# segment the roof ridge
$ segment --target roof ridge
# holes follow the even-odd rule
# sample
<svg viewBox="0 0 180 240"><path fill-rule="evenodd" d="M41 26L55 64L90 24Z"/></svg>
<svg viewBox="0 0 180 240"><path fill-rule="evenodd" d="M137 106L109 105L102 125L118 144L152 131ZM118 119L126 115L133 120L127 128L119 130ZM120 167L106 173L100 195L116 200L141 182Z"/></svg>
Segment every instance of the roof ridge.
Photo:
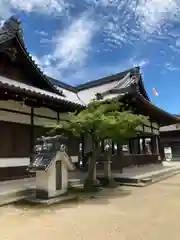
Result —
<svg viewBox="0 0 180 240"><path fill-rule="evenodd" d="M5 34L13 34L15 37L16 33L21 39L23 43L24 41L23 29L21 27L21 22L17 17L13 16L12 16L4 22L0 29L0 33Z"/></svg>
<svg viewBox="0 0 180 240"><path fill-rule="evenodd" d="M0 42L4 42L10 39L15 38L20 46L22 50L32 65L41 76L44 80L49 86L52 91L53 92L57 93L60 95L59 91L55 88L40 68L36 63L34 59L32 59L32 57L30 53L28 51L25 45L24 41L23 30L21 27L21 22L17 17L13 16L12 16L7 20L5 21L0 30L0 38L2 38L2 40L0 40Z"/></svg>
<svg viewBox="0 0 180 240"><path fill-rule="evenodd" d="M24 42L22 42L22 41L19 37L19 35L16 35L16 38L21 47L28 59L36 70L41 76L49 86L51 88L52 92L54 92L60 95L59 91L55 88L51 82L43 72L41 69L32 57L32 56L28 51L28 50L25 46Z"/></svg>
<svg viewBox="0 0 180 240"><path fill-rule="evenodd" d="M66 83L62 81L46 75L46 76L52 83L54 85L58 86L67 90L73 91L73 92L77 93L78 91L76 87L67 83Z"/></svg>
<svg viewBox="0 0 180 240"><path fill-rule="evenodd" d="M76 87L79 91L93 87L97 86L118 80L118 78L122 78L121 79L127 74L130 73L134 74L132 73L138 72L139 74L139 71L140 67L133 67L135 68L131 68L122 72L117 73L112 75L100 78L95 80L89 81L85 83L77 85Z"/></svg>

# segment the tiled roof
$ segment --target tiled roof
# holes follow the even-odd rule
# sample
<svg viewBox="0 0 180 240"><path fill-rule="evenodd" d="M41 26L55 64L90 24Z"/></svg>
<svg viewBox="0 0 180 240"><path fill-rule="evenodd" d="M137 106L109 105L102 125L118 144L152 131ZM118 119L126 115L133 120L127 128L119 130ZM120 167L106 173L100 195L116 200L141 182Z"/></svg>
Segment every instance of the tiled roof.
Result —
<svg viewBox="0 0 180 240"><path fill-rule="evenodd" d="M53 78L48 76L45 77L49 79L48 80L55 86L56 86L60 87L63 91L65 89L70 91L73 92L77 93L78 91L76 87L68 84L64 82Z"/></svg>
<svg viewBox="0 0 180 240"><path fill-rule="evenodd" d="M22 30L20 26L20 21L15 17L13 16L6 21L4 23L0 29L0 43L7 41L13 38L17 35L19 36L22 41L23 39L21 38L23 38L22 34Z"/></svg>
<svg viewBox="0 0 180 240"><path fill-rule="evenodd" d="M128 87L133 84L137 80L130 75L135 73L139 74L139 68L133 68L123 72L110 76L96 80L85 83L78 86L74 87L62 82L49 77L45 76L40 69L32 59L31 55L28 52L24 45L22 29L20 25L20 21L16 17L12 17L6 21L3 26L0 30L0 42L6 41L15 38L22 50L25 55L40 76L41 80L45 82L46 87L48 83L49 88L48 92L37 88L35 88L39 90L33 93L37 92L42 95L52 96L50 97L59 96L55 99L61 98L65 100L63 101L71 102L75 104L86 105L91 101L96 99L96 93L104 94L104 99L112 98L112 96L116 96L126 93ZM28 86L28 88L33 88L26 85L26 90ZM16 82L16 86L20 83ZM117 91L121 89L121 93ZM41 92L43 91L47 93L45 94Z"/></svg>
<svg viewBox="0 0 180 240"><path fill-rule="evenodd" d="M33 160L30 164L28 168L33 171L38 171L43 170L43 171L50 167L52 163L55 159L54 158L59 150L64 147L67 143L67 137L60 135L56 135L58 136L46 137L43 136L37 139L36 144L34 149L35 151L33 158ZM46 146L45 150L44 148L43 150L43 146Z"/></svg>
<svg viewBox="0 0 180 240"><path fill-rule="evenodd" d="M91 101L96 99L97 94L99 94L103 95L103 99L109 99L123 95L132 91L132 88L134 91L133 85L138 84L139 78L139 74L133 74L132 68L122 73L107 77L104 79L102 79L94 81L75 87L73 87L60 81L60 83L56 80L49 78L52 82L55 88L68 99L71 99L71 101L75 100L79 100L83 105L86 105L91 102Z"/></svg>
<svg viewBox="0 0 180 240"><path fill-rule="evenodd" d="M107 83L114 82L115 80L122 79L129 73L135 74L135 73L139 74L139 67L136 67L129 69L125 71L112 75L108 76L98 79L91 81L89 81L83 84L81 84L75 87L80 91L88 88L94 88L92 87L103 85Z"/></svg>
<svg viewBox="0 0 180 240"><path fill-rule="evenodd" d="M21 27L21 23L16 17L12 16L6 21L4 23L0 29L0 44L3 44L1 43L6 42L12 39L15 39L19 45L26 58L27 58L31 65L39 75L42 81L44 81L45 85L49 87L49 91L57 93L59 92L54 88L53 87L51 82L43 73L39 67L32 58L31 54L28 51L25 46L24 41L23 30Z"/></svg>
<svg viewBox="0 0 180 240"><path fill-rule="evenodd" d="M62 102L65 102L78 105L82 105L81 101L78 99L73 98L73 99L62 97L61 95L44 90L19 82L13 80L5 77L0 76L0 84L1 86L17 90L23 91L30 94L38 96L36 95L38 95L54 100L58 100Z"/></svg>
<svg viewBox="0 0 180 240"><path fill-rule="evenodd" d="M120 95L127 93L129 92L131 86L135 83L137 79L128 72L123 78L119 79L115 79L115 80L108 83L106 83L102 85L96 86L89 88L81 90L78 93L78 95L82 101L86 104L87 104L91 101L96 98L96 94L98 94L98 93L103 95L103 99L107 99L115 97L117 97Z"/></svg>

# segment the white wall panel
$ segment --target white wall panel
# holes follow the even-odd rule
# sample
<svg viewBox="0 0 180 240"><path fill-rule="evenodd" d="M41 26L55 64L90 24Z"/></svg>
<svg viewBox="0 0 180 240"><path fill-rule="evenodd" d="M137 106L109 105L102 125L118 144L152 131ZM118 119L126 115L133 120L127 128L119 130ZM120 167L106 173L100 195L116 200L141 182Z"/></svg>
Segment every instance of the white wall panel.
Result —
<svg viewBox="0 0 180 240"><path fill-rule="evenodd" d="M34 114L37 115L41 116L54 118L57 119L57 112L54 111L50 109L46 108L42 108L44 107L40 108L34 108Z"/></svg>
<svg viewBox="0 0 180 240"><path fill-rule="evenodd" d="M24 166L28 166L30 163L30 158L26 157L28 158L0 158L0 167L9 167Z"/></svg>
<svg viewBox="0 0 180 240"><path fill-rule="evenodd" d="M3 111L0 110L0 121L12 122L17 123L26 124L30 124L30 115L27 115L16 113L11 112Z"/></svg>
<svg viewBox="0 0 180 240"><path fill-rule="evenodd" d="M39 126L48 127L50 125L55 125L57 122L57 120L50 119L37 117L34 117L34 124L35 126Z"/></svg>
<svg viewBox="0 0 180 240"><path fill-rule="evenodd" d="M30 107L27 106L20 102L9 100L7 101L0 101L0 108L11 110L23 112L28 113L30 113L31 110Z"/></svg>

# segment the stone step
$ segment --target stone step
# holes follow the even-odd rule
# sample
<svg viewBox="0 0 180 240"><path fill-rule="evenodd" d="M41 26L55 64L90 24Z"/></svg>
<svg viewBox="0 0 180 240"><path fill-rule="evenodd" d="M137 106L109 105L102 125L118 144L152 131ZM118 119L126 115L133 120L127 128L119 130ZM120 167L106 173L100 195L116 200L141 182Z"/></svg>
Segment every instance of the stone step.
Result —
<svg viewBox="0 0 180 240"><path fill-rule="evenodd" d="M69 188L81 186L83 181L84 180L78 179L72 179L68 181Z"/></svg>
<svg viewBox="0 0 180 240"><path fill-rule="evenodd" d="M63 203L67 201L73 200L77 200L77 196L74 194L69 194L67 195L62 195L55 197L47 199L39 199L34 196L29 196L31 197L26 198L26 202L27 201L31 203L37 204L50 205L58 203Z"/></svg>
<svg viewBox="0 0 180 240"><path fill-rule="evenodd" d="M143 187L157 182L173 176L180 173L180 169L174 169L172 170L171 170L167 172L167 171L163 173L155 174L150 177L146 178L136 179L116 179L120 184L125 185L135 186L139 187Z"/></svg>

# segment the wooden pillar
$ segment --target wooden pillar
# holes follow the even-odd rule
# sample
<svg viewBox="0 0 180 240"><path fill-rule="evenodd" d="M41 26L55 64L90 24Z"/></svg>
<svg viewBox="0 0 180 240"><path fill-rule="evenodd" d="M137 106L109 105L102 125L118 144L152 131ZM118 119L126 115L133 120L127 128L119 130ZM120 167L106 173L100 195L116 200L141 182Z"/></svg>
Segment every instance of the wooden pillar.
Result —
<svg viewBox="0 0 180 240"><path fill-rule="evenodd" d="M134 139L130 139L129 142L129 150L130 154L138 154L139 152L139 140L136 138L132 138Z"/></svg>
<svg viewBox="0 0 180 240"><path fill-rule="evenodd" d="M132 154L133 152L133 139L129 139L129 153Z"/></svg>
<svg viewBox="0 0 180 240"><path fill-rule="evenodd" d="M130 142L130 154L132 154L136 153L135 148L135 139L131 139Z"/></svg>
<svg viewBox="0 0 180 240"><path fill-rule="evenodd" d="M57 123L59 123L60 119L60 115L58 111L57 113Z"/></svg>
<svg viewBox="0 0 180 240"><path fill-rule="evenodd" d="M152 150L153 155L154 154L158 154L158 147L157 149L158 145L157 147L158 141L157 143L157 138L158 137L154 136L151 138Z"/></svg>
<svg viewBox="0 0 180 240"><path fill-rule="evenodd" d="M81 150L80 155L81 153L80 160L82 161L82 165L84 168L85 164L85 158L84 160L85 156L85 142L84 137L82 134L80 140L81 146Z"/></svg>
<svg viewBox="0 0 180 240"><path fill-rule="evenodd" d="M160 140L158 136L153 136L152 139L152 151L153 153L158 155L159 153L159 148Z"/></svg>
<svg viewBox="0 0 180 240"><path fill-rule="evenodd" d="M115 153L114 145L115 145L113 140L112 142L112 155L116 154Z"/></svg>
<svg viewBox="0 0 180 240"><path fill-rule="evenodd" d="M104 153L104 140L102 140L101 143L101 152Z"/></svg>
<svg viewBox="0 0 180 240"><path fill-rule="evenodd" d="M118 143L117 144L117 161L119 162L120 172L122 172L124 165L124 161L123 163L124 158L123 160L122 148L122 144Z"/></svg>
<svg viewBox="0 0 180 240"><path fill-rule="evenodd" d="M34 142L35 144L34 139L34 109L35 108L31 107L30 122L30 162L32 160L32 156L34 147Z"/></svg>
<svg viewBox="0 0 180 240"><path fill-rule="evenodd" d="M141 153L140 144L140 138L138 136L137 141L137 154L140 154Z"/></svg>
<svg viewBox="0 0 180 240"><path fill-rule="evenodd" d="M154 136L152 136L151 139L151 148L152 154L155 154L154 143Z"/></svg>
<svg viewBox="0 0 180 240"><path fill-rule="evenodd" d="M139 139L137 138L133 138L135 139L131 139L130 148L130 153L133 154L139 154Z"/></svg>
<svg viewBox="0 0 180 240"><path fill-rule="evenodd" d="M142 146L143 154L146 154L146 148L145 141L145 137L143 137L142 140Z"/></svg>
<svg viewBox="0 0 180 240"><path fill-rule="evenodd" d="M140 154L140 139L138 136L137 138L133 139L134 150L133 151L134 154Z"/></svg>
<svg viewBox="0 0 180 240"><path fill-rule="evenodd" d="M157 136L157 149L159 155L160 153L160 136Z"/></svg>
<svg viewBox="0 0 180 240"><path fill-rule="evenodd" d="M81 148L82 156L84 159L85 151L85 147L84 140L84 136L81 136L81 144L82 150Z"/></svg>

